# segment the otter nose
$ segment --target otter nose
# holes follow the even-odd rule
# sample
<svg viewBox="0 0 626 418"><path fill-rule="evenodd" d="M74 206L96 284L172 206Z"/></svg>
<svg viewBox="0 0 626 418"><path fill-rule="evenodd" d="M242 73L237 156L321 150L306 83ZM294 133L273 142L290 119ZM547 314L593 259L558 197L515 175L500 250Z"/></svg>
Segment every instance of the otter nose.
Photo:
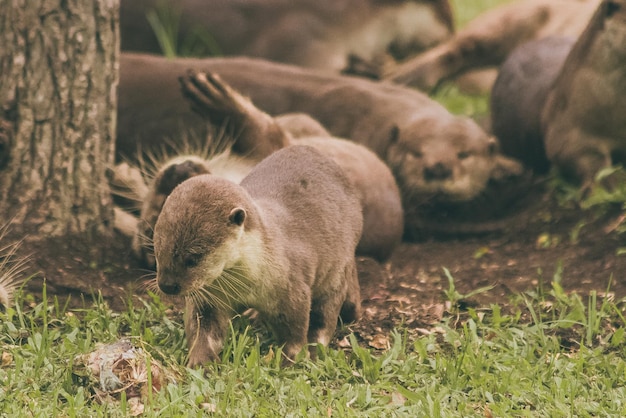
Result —
<svg viewBox="0 0 626 418"><path fill-rule="evenodd" d="M427 181L443 180L448 179L450 176L451 178L452 170L441 162L439 162L431 166L426 167L423 171L424 179Z"/></svg>
<svg viewBox="0 0 626 418"><path fill-rule="evenodd" d="M181 290L180 284L176 283L158 283L158 286L160 290L169 295L176 295L180 294Z"/></svg>

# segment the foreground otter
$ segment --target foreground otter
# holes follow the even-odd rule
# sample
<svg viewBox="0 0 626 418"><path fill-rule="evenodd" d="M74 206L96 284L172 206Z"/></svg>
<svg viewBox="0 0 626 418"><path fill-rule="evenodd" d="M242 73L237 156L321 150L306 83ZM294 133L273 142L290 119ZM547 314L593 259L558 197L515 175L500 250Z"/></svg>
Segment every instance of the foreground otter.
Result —
<svg viewBox="0 0 626 418"><path fill-rule="evenodd" d="M240 186L219 177L208 175L195 176L176 187L166 201L155 227L154 240L158 286L166 294L186 297L185 330L189 346L189 366L196 366L208 361L218 360L230 315L246 308L255 308L273 330L287 357L293 359L307 343L327 344L332 337L340 313L343 321L355 321L360 315L360 298L354 253L362 228L361 209L354 189L338 166L313 148L302 146L291 146L277 152L261 162L243 180Z"/></svg>
<svg viewBox="0 0 626 418"><path fill-rule="evenodd" d="M421 0L399 1L361 0L186 0L171 1L152 0L122 0L120 7L121 50L157 53L167 52L157 40L154 29L155 19L165 14L166 24L179 14L180 20L174 29L174 40L180 40L179 45L170 45L178 53L185 43L190 44L190 35L198 34L196 41L211 39L203 45L213 50L189 51L195 55L236 55L256 57L313 68L332 70L338 72L346 67L350 55L355 54L369 61L390 52L400 59L432 46L449 37L453 30L453 18L448 0ZM202 42L196 42L196 46L201 46Z"/></svg>
<svg viewBox="0 0 626 418"><path fill-rule="evenodd" d="M357 255L371 257L381 262L386 261L402 238L403 230L403 212L400 194L394 178L388 167L371 151L359 144L330 136L316 121L305 115L284 115L273 118L258 109L247 99L232 89L216 75L192 72L186 77L181 77L181 85L194 110L217 126L227 125L228 130L236 133L228 155L208 156L204 159L191 155L180 155L162 164L144 196L139 225L133 240L134 253L149 266L155 265L150 249L151 234L164 201L175 186L190 177L205 173L211 173L238 182L260 161L277 150L295 144L312 146L336 162L356 189L362 209L364 221L363 232L356 251Z"/></svg>
<svg viewBox="0 0 626 418"><path fill-rule="evenodd" d="M575 37L555 37L551 36L526 43L515 49L501 66L491 93L491 123L492 131L499 140L504 154L520 160L537 174L545 174L550 166L545 151L543 134L541 124L541 113L550 89L561 70L567 56L575 42Z"/></svg>
<svg viewBox="0 0 626 418"><path fill-rule="evenodd" d="M599 170L612 164L626 162L626 0L603 0L587 27L570 52L550 92L542 113L542 122L548 159L564 174L589 189Z"/></svg>
<svg viewBox="0 0 626 418"><path fill-rule="evenodd" d="M522 166L498 153L498 142L488 135L470 118L452 115L445 108L421 93L407 88L357 78L327 74L295 67L246 58L181 59L171 60L154 56L135 54L121 54L118 118L118 150L127 156L136 153L138 142L145 148L160 146L166 137L179 137L181 132L196 131L202 135L206 122L191 111L179 91L177 78L191 68L218 74L237 90L246 95L259 107L272 115L294 112L304 112L317 120L332 134L365 145L386 162L393 172L400 188L405 207L415 207L428 202L456 202L470 200L482 193L490 181L520 175Z"/></svg>
<svg viewBox="0 0 626 418"><path fill-rule="evenodd" d="M396 83L413 86L425 91L430 91L445 80L472 70L488 67L499 66L513 49L526 42L548 36L568 36L579 37L601 0L519 0L487 11L475 18L448 40L396 66L384 74L383 78Z"/></svg>

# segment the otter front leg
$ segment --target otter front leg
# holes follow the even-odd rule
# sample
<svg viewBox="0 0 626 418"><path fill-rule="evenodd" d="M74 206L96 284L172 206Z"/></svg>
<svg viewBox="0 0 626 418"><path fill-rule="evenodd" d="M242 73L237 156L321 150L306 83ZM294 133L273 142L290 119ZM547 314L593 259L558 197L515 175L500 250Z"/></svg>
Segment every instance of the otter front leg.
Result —
<svg viewBox="0 0 626 418"><path fill-rule="evenodd" d="M197 307L193 301L189 300L186 302L185 319L185 332L189 349L188 360L188 367L197 367L209 361L219 361L219 355L223 347L223 343L228 327L229 317L222 311L207 306Z"/></svg>
<svg viewBox="0 0 626 418"><path fill-rule="evenodd" d="M252 102L233 89L216 74L191 71L190 69L186 77L179 78L184 96L191 102L194 111L208 120L216 127L221 127L227 125L234 138L232 149L237 154L255 159L259 161L268 156L272 153L289 145L290 139L288 135L271 116L256 108Z"/></svg>
<svg viewBox="0 0 626 418"><path fill-rule="evenodd" d="M284 344L283 349L284 360L283 365L287 365L291 363L300 352L307 342L307 333L309 326L309 314L311 307L311 292L307 285L302 285L289 289L287 298L279 298L281 304L277 314L268 315L265 319L272 330L279 344ZM295 279L291 283L298 283Z"/></svg>

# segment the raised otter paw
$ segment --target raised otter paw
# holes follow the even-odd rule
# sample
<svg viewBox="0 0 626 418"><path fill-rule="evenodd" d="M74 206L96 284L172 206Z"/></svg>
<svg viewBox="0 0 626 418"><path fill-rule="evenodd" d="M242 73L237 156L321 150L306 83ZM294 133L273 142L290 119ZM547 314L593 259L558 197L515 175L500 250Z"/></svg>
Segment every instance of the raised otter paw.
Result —
<svg viewBox="0 0 626 418"><path fill-rule="evenodd" d="M183 95L187 98L191 104L192 109L201 116L207 118L213 123L221 124L224 118L236 116L246 113L246 105L249 101L230 87L216 74L212 73L206 73L193 70L188 70L187 75L179 78Z"/></svg>

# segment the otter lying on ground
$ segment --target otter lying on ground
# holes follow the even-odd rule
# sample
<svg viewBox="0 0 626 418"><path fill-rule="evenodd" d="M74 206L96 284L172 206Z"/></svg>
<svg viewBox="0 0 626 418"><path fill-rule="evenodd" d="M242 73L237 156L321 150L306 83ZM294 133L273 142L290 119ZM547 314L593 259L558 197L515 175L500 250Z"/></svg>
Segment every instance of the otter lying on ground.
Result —
<svg viewBox="0 0 626 418"><path fill-rule="evenodd" d="M227 156L222 155L205 160L199 157L180 155L162 165L150 186L150 191L144 195L139 225L133 241L134 252L149 266L153 266L154 262L150 247L153 229L164 201L174 187L188 178L205 173L212 173L237 182L259 162L277 150L295 144L310 145L332 159L338 164L357 191L362 209L364 221L363 232L356 251L358 255L371 257L384 262L403 237L403 213L400 193L391 171L373 152L358 144L329 136L317 122L305 115L285 115L273 118L258 109L248 100L232 89L216 75L190 72L187 77L180 77L183 90L197 112L217 126L225 125L236 134ZM239 160L238 169L228 163L232 159ZM220 167L215 164L215 159L220 160Z"/></svg>
<svg viewBox="0 0 626 418"><path fill-rule="evenodd" d="M182 47L191 42L190 37L196 35L195 46L214 50L190 51L196 55L238 55L264 58L275 61L338 72L347 66L349 56L353 54L369 61L389 53L400 59L430 47L448 38L453 33L453 18L448 0L420 0L398 1L359 0L184 0L165 2L161 0L122 0L120 7L121 50L160 53L165 52L155 36L154 19L166 13L167 25L178 14L180 19L175 29L175 40L181 41L171 47L180 53ZM208 46L201 43L208 39L212 41Z"/></svg>
<svg viewBox="0 0 626 418"><path fill-rule="evenodd" d="M212 175L195 176L177 186L166 200L154 230L154 246L157 265L157 283L160 290L169 295L186 297L185 331L189 347L189 366L194 367L208 361L218 361L230 316L247 308L254 308L272 329L286 356L292 360L307 343L328 344L332 337L339 317L348 322L356 320L360 314L360 296L354 254L362 229L361 208L355 190L338 165L311 147L291 146L272 154L255 167L240 185Z"/></svg>
<svg viewBox="0 0 626 418"><path fill-rule="evenodd" d="M316 119L333 135L350 139L371 148L390 167L400 187L405 209L435 202L461 202L473 199L484 191L490 181L521 175L521 164L500 155L496 139L488 136L471 118L451 115L445 108L421 93L407 88L351 77L323 74L319 72L265 61L243 58L180 59L172 60L154 56L135 54L121 54L118 118L118 151L127 155L135 153L140 142L142 149L162 146L165 137L180 137L181 132L203 131L206 122L192 112L179 92L177 78L189 68L216 73L237 90L250 97L257 106L273 115L302 111Z"/></svg>
<svg viewBox="0 0 626 418"><path fill-rule="evenodd" d="M519 0L509 4L505 4L481 14L448 40L392 68L381 78L400 84L413 86L425 91L430 91L441 82L470 70L500 65L514 48L528 41L552 35L579 37L601 0Z"/></svg>
<svg viewBox="0 0 626 418"><path fill-rule="evenodd" d="M587 188L592 184L599 170L614 163L624 163L626 159L626 0L603 0L587 27L570 52L543 108L542 122L548 159L563 173Z"/></svg>

